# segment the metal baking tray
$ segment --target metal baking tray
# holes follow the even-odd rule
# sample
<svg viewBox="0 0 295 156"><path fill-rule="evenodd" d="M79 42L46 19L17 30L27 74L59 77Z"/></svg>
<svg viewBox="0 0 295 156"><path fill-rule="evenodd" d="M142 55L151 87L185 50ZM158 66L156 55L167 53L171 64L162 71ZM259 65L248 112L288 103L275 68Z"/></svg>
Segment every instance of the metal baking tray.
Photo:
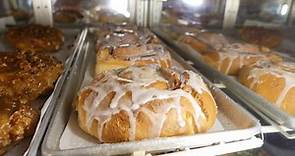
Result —
<svg viewBox="0 0 295 156"><path fill-rule="evenodd" d="M86 33L80 29L61 29L65 37L65 41L63 47L57 53L47 54L54 56L64 64L64 72L59 78L55 85L53 92L47 97L42 98L42 100L38 100L41 104L41 112L39 121L34 134L32 137L27 138L23 141L22 141L14 147L9 150L5 155L36 155L40 144L44 135L51 116L55 107L56 100L59 95L67 76L67 74L70 70L70 64L74 61L75 55L79 50L78 43L82 42L82 39L85 38ZM6 44L3 38L4 35L1 35L1 39L0 46L1 51L9 51L13 49L10 46Z"/></svg>
<svg viewBox="0 0 295 156"><path fill-rule="evenodd" d="M138 151L144 151L155 154L166 152L173 152L185 149L187 150L181 152L200 152L205 151L216 155L259 147L263 145L263 140L261 132L261 126L258 120L211 83L211 82L204 78L205 81L208 85L218 105L218 119L223 126L223 130L216 131L202 134L197 134L190 136L184 136L160 138L139 141L108 144L95 144L91 146L86 146L64 149L60 149L60 141L69 120L70 116L73 111L72 104L77 94L78 89L81 88L82 81L87 74L94 73L95 59L95 43L93 35L90 33L86 39L90 41L84 46L85 50L80 52L86 52L79 55L76 60L65 88L58 100L58 105L43 142L41 151L43 155L114 155L129 154ZM172 56L175 61L186 69L197 71L189 65L178 55L174 52L170 50ZM89 136L87 135L89 139L94 139ZM76 130L81 131L78 127ZM72 137L68 139L71 141Z"/></svg>
<svg viewBox="0 0 295 156"><path fill-rule="evenodd" d="M283 131L282 134L291 139L295 137L295 136L285 133L286 128L295 129L295 117L290 115L276 107L269 102L261 96L258 95L253 91L244 86L240 83L233 77L225 75L216 70L212 67L204 62L199 53L188 45L174 40L170 40L169 34L161 32L159 28L154 28L153 30L170 45L174 48L178 50L180 55L184 58L191 61L198 69L212 81L217 83L221 83L226 86L226 90L238 98L258 113L261 117L274 126Z"/></svg>

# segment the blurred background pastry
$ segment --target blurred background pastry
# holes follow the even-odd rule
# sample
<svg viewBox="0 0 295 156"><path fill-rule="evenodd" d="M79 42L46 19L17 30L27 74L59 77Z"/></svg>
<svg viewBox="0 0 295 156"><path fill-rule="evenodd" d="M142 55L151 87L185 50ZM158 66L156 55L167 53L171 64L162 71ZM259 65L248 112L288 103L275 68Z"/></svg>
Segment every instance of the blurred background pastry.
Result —
<svg viewBox="0 0 295 156"><path fill-rule="evenodd" d="M226 46L226 47L219 51L213 51L202 55L204 61L219 71L225 74L229 75L233 75L237 76L242 67L255 63L258 61L267 60L275 62L279 62L283 59L278 55L274 53L270 52L271 51L267 48L261 48L257 46L249 44L234 43Z"/></svg>
<svg viewBox="0 0 295 156"><path fill-rule="evenodd" d="M97 44L96 65L96 72L97 74L107 70L114 69L123 68L132 65L136 65L157 64L165 68L170 67L171 65L171 58L169 53L163 46L158 43L159 41L156 36L147 31L146 33L144 30L139 31L131 29L118 29L106 35L103 39L99 39Z"/></svg>
<svg viewBox="0 0 295 156"><path fill-rule="evenodd" d="M53 16L54 22L63 23L75 23L82 20L84 16L82 13L82 11L75 9L60 9L56 10L53 14Z"/></svg>
<svg viewBox="0 0 295 156"><path fill-rule="evenodd" d="M223 35L218 33L208 32L204 31L206 32L202 32L195 34L186 34L185 36L180 39L180 41L187 44L197 51L198 52L202 54L216 50L220 50L221 49L225 46L230 43L229 39Z"/></svg>
<svg viewBox="0 0 295 156"><path fill-rule="evenodd" d="M13 47L21 51L43 52L55 52L59 50L62 46L64 42L64 37L62 32L56 28L48 27L50 26L32 25L26 25L28 26L12 27L10 28L6 31L5 36L6 41Z"/></svg>
<svg viewBox="0 0 295 156"><path fill-rule="evenodd" d="M248 26L249 27L244 27L240 30L240 34L241 38L247 42L259 45L260 46L265 46L271 48L275 48L279 46L281 44L282 40L282 36L279 30L275 29L266 28L262 27Z"/></svg>

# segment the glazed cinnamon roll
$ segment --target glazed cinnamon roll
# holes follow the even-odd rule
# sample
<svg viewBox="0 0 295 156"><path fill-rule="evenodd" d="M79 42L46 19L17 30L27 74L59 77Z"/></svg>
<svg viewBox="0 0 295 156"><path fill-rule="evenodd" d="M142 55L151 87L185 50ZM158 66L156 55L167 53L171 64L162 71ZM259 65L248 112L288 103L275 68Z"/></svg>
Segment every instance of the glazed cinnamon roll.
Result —
<svg viewBox="0 0 295 156"><path fill-rule="evenodd" d="M185 135L191 135L197 133L206 132L214 123L216 119L217 109L215 101L206 85L203 81L200 76L190 71L179 72L175 70L165 68L161 68L157 65L147 65L139 67L133 66L117 70L113 70L99 74L91 83L80 91L76 104L76 108L78 112L78 119L80 127L87 133L95 137L102 143L111 143L118 142L139 140L158 137L163 137Z"/></svg>
<svg viewBox="0 0 295 156"><path fill-rule="evenodd" d="M258 61L267 60L275 62L279 62L282 60L281 57L276 54L272 52L267 48L261 48L257 46L251 44L247 44L235 43L234 44L230 44L228 45L224 48L222 50L203 54L203 58L205 61L207 63L219 71L225 74L237 76L241 68L247 65L250 65L257 62Z"/></svg>
<svg viewBox="0 0 295 156"><path fill-rule="evenodd" d="M162 67L166 68L171 66L171 58L169 52L160 44L156 36L150 33L146 32L142 32L131 30L119 30L121 31L116 31L106 35L102 41L98 41L97 45L96 64L96 72L97 74L107 70L127 67L133 65L137 65L137 66L149 64L158 64Z"/></svg>
<svg viewBox="0 0 295 156"><path fill-rule="evenodd" d="M181 37L180 41L190 46L194 49L201 54L202 54L216 50L220 50L221 49L228 44L229 44L229 40L224 35L216 33L206 32L201 32L196 34L194 33L188 33L183 37Z"/></svg>
<svg viewBox="0 0 295 156"><path fill-rule="evenodd" d="M276 106L280 108L290 114L295 116L295 108L294 104L295 100L295 64L290 62L271 63L269 62L260 62L253 65L244 67L241 71L239 77L240 82L249 88L265 98Z"/></svg>

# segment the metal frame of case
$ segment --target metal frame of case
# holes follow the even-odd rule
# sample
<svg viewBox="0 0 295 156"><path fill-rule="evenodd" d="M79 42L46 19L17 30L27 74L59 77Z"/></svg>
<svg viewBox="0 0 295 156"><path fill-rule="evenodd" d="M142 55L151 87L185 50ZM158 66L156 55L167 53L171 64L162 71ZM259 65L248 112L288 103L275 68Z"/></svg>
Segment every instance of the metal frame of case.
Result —
<svg viewBox="0 0 295 156"><path fill-rule="evenodd" d="M129 0L129 6L131 15L130 19L139 26L149 27L154 26L159 24L161 16L162 6L163 1L168 1L166 0ZM51 0L33 0L33 9L36 23L46 25L52 25L53 23L52 15L53 11L51 3ZM223 29L233 28L236 23L239 9L240 5L240 0L225 0L225 8L223 22ZM295 19L295 4L293 0L287 0L287 4L289 5L287 21L286 25L291 26Z"/></svg>

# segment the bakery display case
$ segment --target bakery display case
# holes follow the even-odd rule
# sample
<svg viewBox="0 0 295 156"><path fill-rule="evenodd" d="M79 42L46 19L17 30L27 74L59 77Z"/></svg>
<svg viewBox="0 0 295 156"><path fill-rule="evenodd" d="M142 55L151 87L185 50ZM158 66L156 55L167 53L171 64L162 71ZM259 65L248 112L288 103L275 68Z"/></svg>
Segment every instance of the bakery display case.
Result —
<svg viewBox="0 0 295 156"><path fill-rule="evenodd" d="M21 23L27 23L31 20L33 15L32 6L32 1L13 0L4 0L0 2L1 3L0 8L1 6L1 13L0 15L2 23L12 24Z"/></svg>
<svg viewBox="0 0 295 156"><path fill-rule="evenodd" d="M53 14L53 19L55 23L66 24L78 24L76 23L85 24L113 24L122 25L129 23L133 21L134 10L135 6L133 6L134 2L127 0L123 0L119 1L115 0L96 0L98 1L93 0L89 1L81 0L70 1L64 0L57 0L52 2L53 10L52 8Z"/></svg>
<svg viewBox="0 0 295 156"><path fill-rule="evenodd" d="M209 27L221 27L222 25L224 10L225 0L212 0L204 1L200 0L196 1L184 0L183 1L177 0L169 0L162 3L162 10L160 20L159 22L162 23L175 25L190 26L194 26L198 27L202 26Z"/></svg>
<svg viewBox="0 0 295 156"><path fill-rule="evenodd" d="M284 25L288 23L288 18L289 12L292 6L292 1L290 0L279 0L271 1L273 0L257 1L245 0L241 0L240 3L237 20L237 25L242 25L240 26L247 25L257 25L261 24L270 25Z"/></svg>
<svg viewBox="0 0 295 156"><path fill-rule="evenodd" d="M280 141L293 142L287 139L294 139L294 115L292 115L293 105L291 101L295 98L292 94L294 87L294 57L293 46L294 41L293 36L293 1L253 1L249 0L231 1L225 1L223 22L221 26L213 28L205 25L201 26L179 26L175 24L168 24L164 21L156 23L152 29L170 46L178 50L181 56L192 63L197 69L213 82L220 87L233 98L238 100L261 120L262 124L262 128L266 136L270 133L278 132L283 136ZM274 142L268 143L264 147L269 149L269 144L274 145ZM182 20L182 16L174 17ZM164 6L161 12L165 12ZM285 152L282 148L280 152ZM273 137L275 135L268 135ZM288 149L291 147L284 147Z"/></svg>
<svg viewBox="0 0 295 156"><path fill-rule="evenodd" d="M292 155L295 135L295 94L294 31L295 4L293 0L126 0L2 0L0 4L1 51L0 60L0 99L3 104L0 105L0 155L137 155L141 156L150 155Z"/></svg>

